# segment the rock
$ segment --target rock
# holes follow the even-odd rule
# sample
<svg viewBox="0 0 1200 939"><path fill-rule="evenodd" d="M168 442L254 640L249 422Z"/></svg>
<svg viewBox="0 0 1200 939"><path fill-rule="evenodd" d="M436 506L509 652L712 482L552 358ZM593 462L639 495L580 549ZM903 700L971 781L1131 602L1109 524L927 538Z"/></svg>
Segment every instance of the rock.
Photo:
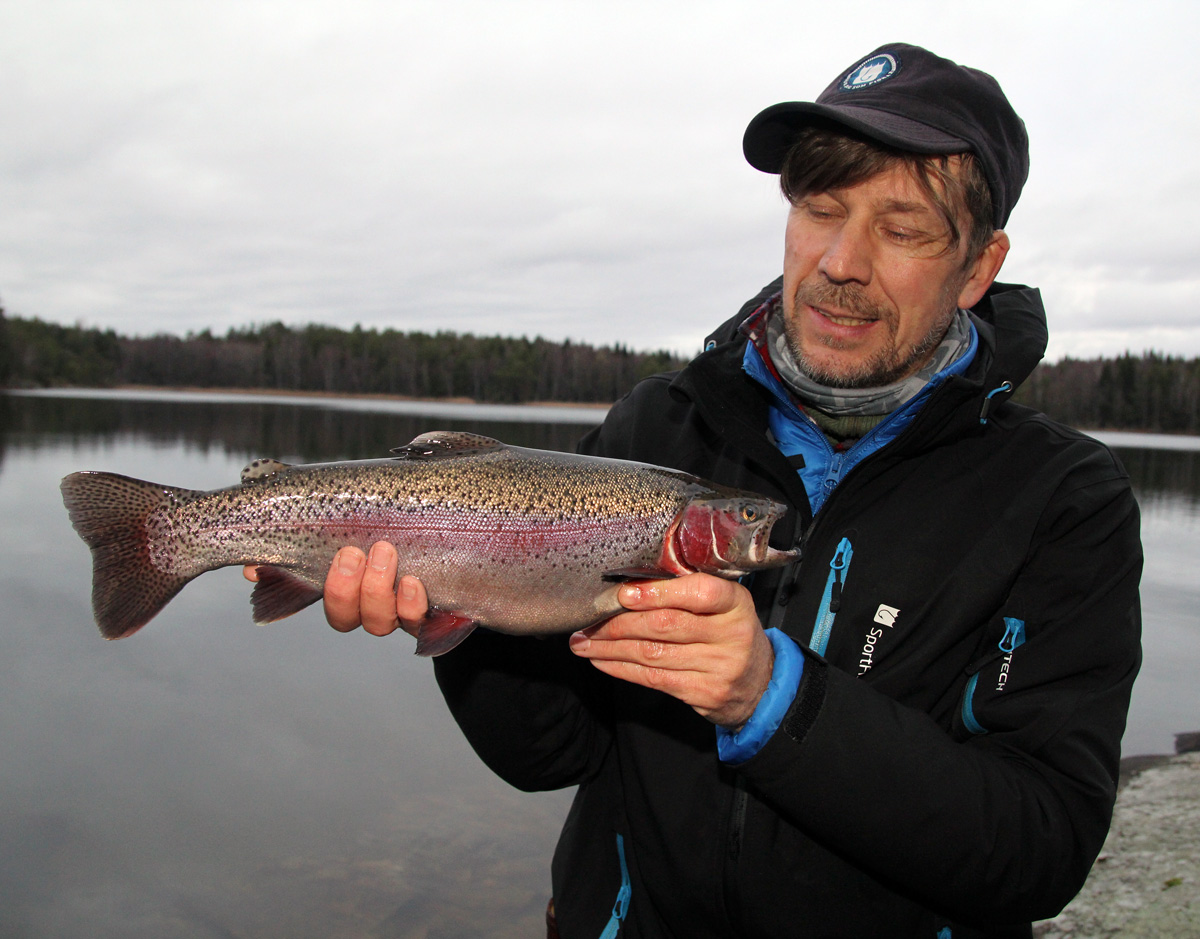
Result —
<svg viewBox="0 0 1200 939"><path fill-rule="evenodd" d="M1033 933L1040 939L1094 939L1117 936L1164 937L1200 936L1200 753L1185 753L1146 768L1129 780L1119 795L1109 836L1084 888L1057 918L1037 924Z"/></svg>
<svg viewBox="0 0 1200 939"><path fill-rule="evenodd" d="M1200 731L1175 734L1175 750L1176 754L1200 752Z"/></svg>

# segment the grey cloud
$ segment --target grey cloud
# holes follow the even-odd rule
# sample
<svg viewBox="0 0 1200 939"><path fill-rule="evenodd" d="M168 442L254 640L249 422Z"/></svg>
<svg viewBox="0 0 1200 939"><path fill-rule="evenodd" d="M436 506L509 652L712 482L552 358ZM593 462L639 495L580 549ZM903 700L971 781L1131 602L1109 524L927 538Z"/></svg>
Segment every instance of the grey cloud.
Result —
<svg viewBox="0 0 1200 939"><path fill-rule="evenodd" d="M1197 187L1186 177L1198 122L1185 90L1156 76L1155 64L1174 60L1199 16L1184 2L1157 4L1153 16L1118 12L1095 24L1034 3L1018 4L1024 62L1011 64L1016 32L968 9L949 20L941 3L923 3L924 21L884 3L866 5L860 39L809 45L775 41L804 26L807 35L843 35L844 10L798 11L789 3L767 2L735 11L720 3L505 5L472 3L341 6L324 2L181 5L119 0L102 6L48 1L9 4L0 14L0 122L15 128L0 162L0 295L11 312L134 331L217 329L272 319L535 335L693 350L706 332L779 270L783 211L772 180L744 165L740 134L751 114L775 100L815 95L848 61L884 39L906 37L996 73L1025 116L1035 143L1033 177L1012 225L1015 248L1004 275L1043 284L1060 303L1055 322L1139 328L1125 297L1153 297L1160 320L1183 326L1196 322Z"/></svg>

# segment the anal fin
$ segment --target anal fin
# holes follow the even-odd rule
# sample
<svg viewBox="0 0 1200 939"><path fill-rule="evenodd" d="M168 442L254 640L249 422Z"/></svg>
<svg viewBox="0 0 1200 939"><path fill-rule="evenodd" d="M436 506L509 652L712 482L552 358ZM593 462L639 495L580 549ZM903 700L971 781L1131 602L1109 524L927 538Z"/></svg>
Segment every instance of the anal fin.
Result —
<svg viewBox="0 0 1200 939"><path fill-rule="evenodd" d="M261 565L256 568L258 580L254 588L251 600L254 622L258 624L270 623L287 617L309 606L322 598L323 590L289 570L273 565Z"/></svg>
<svg viewBox="0 0 1200 939"><path fill-rule="evenodd" d="M473 632L477 624L469 618L459 613L439 610L432 607L419 627L417 647L414 654L428 657L439 656L453 649Z"/></svg>

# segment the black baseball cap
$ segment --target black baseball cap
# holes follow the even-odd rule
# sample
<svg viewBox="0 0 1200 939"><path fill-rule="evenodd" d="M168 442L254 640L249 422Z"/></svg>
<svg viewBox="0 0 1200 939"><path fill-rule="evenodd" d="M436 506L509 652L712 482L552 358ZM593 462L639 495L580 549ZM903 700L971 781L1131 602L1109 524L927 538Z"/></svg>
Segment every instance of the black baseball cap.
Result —
<svg viewBox="0 0 1200 939"><path fill-rule="evenodd" d="M843 72L814 102L783 102L763 110L748 124L742 147L749 163L763 172L779 173L789 149L801 129L812 124L832 122L893 148L923 154L973 153L980 161L991 191L996 228L1003 228L1027 178L1029 165L1028 138L1024 125L992 76L940 57L920 47L901 43L885 44Z"/></svg>

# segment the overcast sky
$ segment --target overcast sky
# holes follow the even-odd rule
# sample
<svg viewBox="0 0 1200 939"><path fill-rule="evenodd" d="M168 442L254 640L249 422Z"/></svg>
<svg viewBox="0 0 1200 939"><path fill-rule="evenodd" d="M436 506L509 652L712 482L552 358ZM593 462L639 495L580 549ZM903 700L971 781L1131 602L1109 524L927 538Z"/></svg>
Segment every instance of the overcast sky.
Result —
<svg viewBox="0 0 1200 939"><path fill-rule="evenodd" d="M763 2L590 2L514 0L206 2L163 0L0 0L0 298L10 314L140 333L215 330L273 320L533 336L696 352L705 333L780 271L784 209L775 178L751 169L740 153L744 126L761 108L782 100L811 100L843 69L885 41L910 41L996 76L1028 126L1032 143L1031 178L1007 228L1014 245L1000 279L1041 286L1051 320L1051 358L1156 350L1200 356L1200 112L1196 89L1200 3L1180 2Z"/></svg>

